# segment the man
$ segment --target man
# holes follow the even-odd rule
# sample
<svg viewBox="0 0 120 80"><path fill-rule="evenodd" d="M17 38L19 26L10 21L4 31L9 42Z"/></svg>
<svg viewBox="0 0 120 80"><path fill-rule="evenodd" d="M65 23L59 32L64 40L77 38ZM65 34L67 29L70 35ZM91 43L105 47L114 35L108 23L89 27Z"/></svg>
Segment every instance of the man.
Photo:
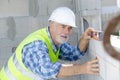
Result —
<svg viewBox="0 0 120 80"><path fill-rule="evenodd" d="M87 29L80 40L76 46L72 47L67 41L71 33L73 27L76 27L75 22L75 16L72 10L66 7L60 7L55 10L54 10L49 19L49 27L38 30L31 34L20 43L12 57L9 60L7 64L2 69L0 75L0 79L3 80L45 80L55 78L55 79L68 76L83 74L95 74L95 75L99 74L99 64L95 64L98 63L98 59L94 59L83 64L73 64L65 65L58 62L58 58L61 59L70 61L74 61L78 59L85 54L85 52L87 48L90 37L90 32L94 31L90 28Z"/></svg>

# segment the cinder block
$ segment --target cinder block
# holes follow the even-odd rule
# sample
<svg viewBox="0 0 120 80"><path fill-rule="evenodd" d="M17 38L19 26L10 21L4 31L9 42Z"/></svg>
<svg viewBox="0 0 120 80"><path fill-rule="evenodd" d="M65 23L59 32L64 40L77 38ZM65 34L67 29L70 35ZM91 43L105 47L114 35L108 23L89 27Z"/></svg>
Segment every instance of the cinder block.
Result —
<svg viewBox="0 0 120 80"><path fill-rule="evenodd" d="M0 7L0 17L4 17L15 16L28 16L29 15L29 11L28 13L29 9L28 6L29 8L28 4L29 2L28 1L30 0L9 0L11 1L5 0L1 0L0 4L1 2Z"/></svg>
<svg viewBox="0 0 120 80"><path fill-rule="evenodd" d="M57 8L58 7L68 7L72 9L73 11L73 0L53 0L49 2L48 0L48 14L51 14L53 10ZM53 4L54 4L54 5L53 6Z"/></svg>
<svg viewBox="0 0 120 80"><path fill-rule="evenodd" d="M80 3L77 4L81 4L82 7L79 9L84 10L96 10L101 8L101 1L99 0L88 0L90 1L86 0L81 0ZM93 4L95 5L90 5Z"/></svg>
<svg viewBox="0 0 120 80"><path fill-rule="evenodd" d="M39 14L37 14L43 16L44 15L48 15L48 4L51 4L49 3L53 1L45 0L38 0L39 10Z"/></svg>
<svg viewBox="0 0 120 80"><path fill-rule="evenodd" d="M0 21L0 38L6 38L7 36L7 32L8 28L6 24L6 18L1 18Z"/></svg>
<svg viewBox="0 0 120 80"><path fill-rule="evenodd" d="M106 70L107 68L106 73L106 80L120 80L120 76L119 78L120 75L120 71L119 68L118 68L110 63L108 63L106 62L107 67Z"/></svg>

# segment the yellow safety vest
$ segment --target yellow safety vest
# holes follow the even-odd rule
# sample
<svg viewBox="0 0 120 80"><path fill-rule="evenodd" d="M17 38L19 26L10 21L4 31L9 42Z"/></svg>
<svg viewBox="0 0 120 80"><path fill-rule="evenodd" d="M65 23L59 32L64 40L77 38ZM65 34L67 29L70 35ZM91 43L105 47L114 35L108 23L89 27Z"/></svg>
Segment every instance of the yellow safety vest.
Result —
<svg viewBox="0 0 120 80"><path fill-rule="evenodd" d="M59 55L60 49L58 49L57 53L54 53L53 49L52 48L52 44L51 46L50 40L46 31L46 28L45 28L38 30L33 33L32 33L27 37L23 40L17 48L15 52L10 58L8 62L2 69L0 73L0 80L41 80L40 75L35 74L31 71L25 67L24 63L22 61L22 50L24 46L36 40L41 40L45 42L47 46L49 51L49 55L52 62L56 62L58 61L58 57Z"/></svg>

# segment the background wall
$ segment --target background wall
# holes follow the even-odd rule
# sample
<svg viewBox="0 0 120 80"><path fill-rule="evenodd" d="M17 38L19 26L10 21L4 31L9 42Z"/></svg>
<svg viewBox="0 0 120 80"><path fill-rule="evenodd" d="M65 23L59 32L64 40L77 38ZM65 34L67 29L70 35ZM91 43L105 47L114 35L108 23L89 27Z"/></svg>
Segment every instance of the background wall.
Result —
<svg viewBox="0 0 120 80"><path fill-rule="evenodd" d="M100 74L102 79L105 80L115 80L113 79L117 80L120 80L120 61L113 58L104 50L103 46L102 42L103 43L102 41L98 41L98 40L91 39L90 41L89 48L89 58L91 55L91 58L93 58L97 56L99 58L100 70ZM111 38L112 36L111 40L112 39L117 36L112 37L114 36L112 34Z"/></svg>
<svg viewBox="0 0 120 80"><path fill-rule="evenodd" d="M91 27L95 28L97 30L103 30L106 26L107 21L113 16L114 12L118 12L119 10L117 7L116 1L118 0L110 0L112 1L104 0L0 0L0 70L4 64L5 64L9 57L14 51L17 46L27 35L36 30L44 27L48 26L48 19L52 11L56 8L60 6L65 6L70 8L75 12L76 18L76 23L78 27L73 30L72 35L70 38L69 43L70 41L72 45L76 44L86 28L90 26ZM103 80L100 76L82 75L78 75L80 76L76 76L65 78L63 79L65 80ZM89 54L87 54L79 60L72 63L83 63L92 58L91 57ZM105 12L107 6L107 9L110 8L112 6L116 7L114 9L115 11L110 14L111 11L109 11ZM65 63L62 61L61 61L61 62ZM69 61L68 63L70 63Z"/></svg>

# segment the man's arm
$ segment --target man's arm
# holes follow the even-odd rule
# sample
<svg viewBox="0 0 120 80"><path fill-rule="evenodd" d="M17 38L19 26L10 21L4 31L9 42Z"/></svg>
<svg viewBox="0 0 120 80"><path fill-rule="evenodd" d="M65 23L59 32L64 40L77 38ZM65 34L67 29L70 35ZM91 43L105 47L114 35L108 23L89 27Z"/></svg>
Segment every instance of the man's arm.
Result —
<svg viewBox="0 0 120 80"><path fill-rule="evenodd" d="M91 74L98 75L99 73L99 68L98 59L96 59L98 58L94 59L83 64L72 64L74 65L70 64L72 65L63 66L61 67L59 72L57 76L59 78L63 77L76 75L85 74Z"/></svg>
<svg viewBox="0 0 120 80"><path fill-rule="evenodd" d="M85 52L88 46L89 42L90 41L86 39L85 40L83 36L79 41L79 49L83 52Z"/></svg>
<svg viewBox="0 0 120 80"><path fill-rule="evenodd" d="M75 64L66 66L62 66L57 76L58 78L61 77L70 76L74 75L87 74L93 74L98 75L99 73L99 68L98 59L96 59L98 58L94 59L83 64ZM82 37L79 41L79 45L78 43L79 46L78 46L81 52L82 50L82 52L86 51L87 48L89 43L89 39L91 38L90 33L95 30L91 29L93 28L88 28L85 32Z"/></svg>
<svg viewBox="0 0 120 80"><path fill-rule="evenodd" d="M90 33L94 31L92 28L88 28L88 30L87 28L83 35L81 39L79 41L79 48L82 52L86 51L87 48L89 43L89 39L91 38Z"/></svg>

